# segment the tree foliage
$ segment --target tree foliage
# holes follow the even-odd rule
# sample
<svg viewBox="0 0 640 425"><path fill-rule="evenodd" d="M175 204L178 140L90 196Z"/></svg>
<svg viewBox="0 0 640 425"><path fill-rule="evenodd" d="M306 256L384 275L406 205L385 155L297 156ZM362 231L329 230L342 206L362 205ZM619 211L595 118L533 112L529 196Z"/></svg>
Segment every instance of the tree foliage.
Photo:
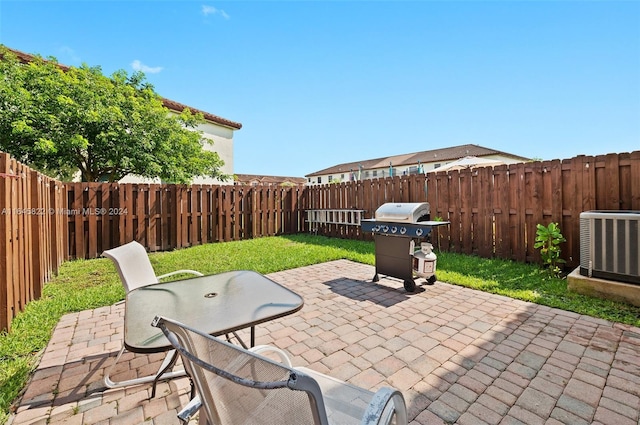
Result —
<svg viewBox="0 0 640 425"><path fill-rule="evenodd" d="M117 181L129 174L150 178L158 177L167 182L188 183L194 176L210 176L223 179L228 178L219 171L223 163L218 154L204 149L202 133L196 130L197 124L203 121L201 114L193 114L187 109L179 115L170 114L150 84L146 83L144 73L136 72L129 76L124 70L117 71L110 78L103 75L100 67L86 66L62 68L54 58L45 59L38 57L26 64L21 63L12 52L0 45L0 150L7 152L20 161L52 177L67 179L79 171L83 181Z"/></svg>

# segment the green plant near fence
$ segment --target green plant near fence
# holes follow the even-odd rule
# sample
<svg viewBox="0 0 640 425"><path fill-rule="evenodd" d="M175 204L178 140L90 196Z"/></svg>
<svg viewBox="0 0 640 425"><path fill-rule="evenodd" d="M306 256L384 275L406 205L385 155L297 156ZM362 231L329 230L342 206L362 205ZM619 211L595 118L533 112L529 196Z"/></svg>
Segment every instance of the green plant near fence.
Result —
<svg viewBox="0 0 640 425"><path fill-rule="evenodd" d="M561 258L561 247L559 245L567 241L562 234L557 223L552 222L545 226L539 223L537 226L534 248L539 249L543 264L552 276L558 276L562 273L559 264L563 264L567 261Z"/></svg>

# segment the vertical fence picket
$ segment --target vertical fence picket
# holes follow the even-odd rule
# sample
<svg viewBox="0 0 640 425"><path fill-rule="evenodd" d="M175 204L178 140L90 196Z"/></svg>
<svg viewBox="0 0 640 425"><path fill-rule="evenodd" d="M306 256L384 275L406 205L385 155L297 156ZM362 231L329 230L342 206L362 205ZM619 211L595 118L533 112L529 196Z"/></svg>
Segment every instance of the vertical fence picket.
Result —
<svg viewBox="0 0 640 425"><path fill-rule="evenodd" d="M543 163L539 162L531 163L531 171L529 174L531 193L525 198L529 200L530 212L528 215L530 222L528 228L527 255L527 261L536 262L540 261L539 251L534 248L535 240L537 232L537 224L548 225L548 221L544 217L544 201L545 195L543 181Z"/></svg>
<svg viewBox="0 0 640 425"><path fill-rule="evenodd" d="M167 250L175 244L175 226L173 222L174 220L175 214L173 202L173 186L168 187L164 186L161 190L162 199L160 202L160 211L162 223L161 224L161 234L160 245L162 250Z"/></svg>
<svg viewBox="0 0 640 425"><path fill-rule="evenodd" d="M450 222L448 228L450 236L449 249L455 252L462 252L462 220L463 216L462 211L462 196L459 173L453 175L437 173L437 183L439 187L442 186L442 191L447 191L447 196L449 200L449 204L445 216L442 217Z"/></svg>
<svg viewBox="0 0 640 425"><path fill-rule="evenodd" d="M87 198L86 203L83 207L84 212L83 216L87 223L87 254L88 258L97 258L97 241L98 219L101 214L102 210L98 209L98 205L97 190L100 184L101 183L87 183L86 189L87 191Z"/></svg>
<svg viewBox="0 0 640 425"><path fill-rule="evenodd" d="M513 238L513 242L512 259L522 262L526 261L526 212L524 207L525 203L525 167L523 163L508 166L510 170L510 188L511 192L510 196L511 200L510 214L512 215L511 237Z"/></svg>
<svg viewBox="0 0 640 425"><path fill-rule="evenodd" d="M628 203L624 205L633 210L640 210L640 184L637 183L640 182L640 151L636 151L631 153L630 154L630 166L629 179L627 183L630 189L629 192L630 194Z"/></svg>
<svg viewBox="0 0 640 425"><path fill-rule="evenodd" d="M102 214L100 223L101 229L101 243L99 247L99 253L118 245L112 240L113 232L113 214L109 214L109 211L113 211L113 208L111 204L111 198L112 184L110 183L101 185L100 193L100 203L102 210L107 212L106 214Z"/></svg>
<svg viewBox="0 0 640 425"><path fill-rule="evenodd" d="M23 206L22 200L20 194L22 187L22 183L21 168L19 163L12 161L13 169L16 177L11 180L12 186L10 198L10 205L13 206L12 223L12 251L11 266L14 271L12 280L10 284L12 288L11 292L13 296L12 302L13 310L12 314L14 318L20 310L22 305L27 300L21 300L20 287L20 281L25 277L20 263L22 234L23 218L22 210Z"/></svg>
<svg viewBox="0 0 640 425"><path fill-rule="evenodd" d="M494 229L494 218L492 205L493 181L493 168L489 167L478 167L475 171L477 182L475 193L477 193L477 208L478 212L477 217L478 228L477 232L478 242L478 254L486 258L494 255Z"/></svg>
<svg viewBox="0 0 640 425"><path fill-rule="evenodd" d="M562 230L563 234L567 240L567 246L572 247L579 247L579 215L583 210L583 205L584 176L585 170L594 170L588 172L598 173L596 168L597 158L590 158L582 155L569 160L568 176L566 178L566 186L571 190L567 194L564 205L565 222L565 226Z"/></svg>
<svg viewBox="0 0 640 425"><path fill-rule="evenodd" d="M493 173L492 208L494 219L494 255L499 258L508 259L511 255L511 248L509 234L509 197L510 193L509 188L509 173L506 165L501 165L494 168Z"/></svg>
<svg viewBox="0 0 640 425"><path fill-rule="evenodd" d="M204 244L212 242L211 235L211 198L212 190L211 186L203 187L201 195L201 224L202 228L201 232L202 236L202 243Z"/></svg>
<svg viewBox="0 0 640 425"><path fill-rule="evenodd" d="M32 295L31 299L37 299L41 297L42 284L48 277L46 273L49 250L45 243L47 239L45 233L47 227L48 211L48 207L44 202L45 198L43 192L45 189L45 183L39 173L35 171L29 171L28 178L32 184L29 192L31 205L35 210L35 214L32 214L29 226L31 230L32 282L31 288Z"/></svg>
<svg viewBox="0 0 640 425"><path fill-rule="evenodd" d="M147 217L148 222L147 243L147 248L152 252L158 250L158 232L161 226L159 224L160 220L158 195L159 191L159 185L155 184L151 184L148 186Z"/></svg>
<svg viewBox="0 0 640 425"><path fill-rule="evenodd" d="M607 154L605 157L605 184L607 191L606 201L604 209L611 210L616 210L620 209L622 202L620 197L619 160L619 154Z"/></svg>

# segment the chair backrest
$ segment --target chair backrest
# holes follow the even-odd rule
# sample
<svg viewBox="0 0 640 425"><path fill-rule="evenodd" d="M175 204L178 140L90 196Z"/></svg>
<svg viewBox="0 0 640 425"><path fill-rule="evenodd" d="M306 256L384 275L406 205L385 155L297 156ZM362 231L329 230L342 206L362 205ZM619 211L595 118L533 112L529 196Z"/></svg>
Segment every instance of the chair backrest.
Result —
<svg viewBox="0 0 640 425"><path fill-rule="evenodd" d="M175 349L179 351L195 385L210 423L217 424L260 423L275 423L284 425L311 424L323 425L328 423L321 391L317 382L308 375L255 353L249 351L181 324L170 319L157 317L153 325L161 328Z"/></svg>
<svg viewBox="0 0 640 425"><path fill-rule="evenodd" d="M136 241L131 242L123 245L103 252L103 256L111 259L114 263L127 293L128 292L139 287L146 286L151 284L158 283L158 279L149 260L147 253L144 247Z"/></svg>

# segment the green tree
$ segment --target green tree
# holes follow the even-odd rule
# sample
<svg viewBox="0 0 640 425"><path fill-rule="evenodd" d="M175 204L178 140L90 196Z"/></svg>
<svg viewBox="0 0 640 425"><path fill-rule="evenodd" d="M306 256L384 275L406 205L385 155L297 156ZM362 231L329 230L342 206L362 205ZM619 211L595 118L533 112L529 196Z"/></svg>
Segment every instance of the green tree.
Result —
<svg viewBox="0 0 640 425"><path fill-rule="evenodd" d="M188 183L194 176L209 176L226 179L220 168L224 164L217 153L205 150L202 133L195 128L204 118L185 109L180 115L170 114L150 84L146 83L144 74L137 72L129 76L125 71L117 71L110 78L103 75L100 67L61 67L54 58L45 59L38 57L23 65L11 51L0 45L0 150L10 154L20 161L52 177L67 179L79 171L83 181L117 181L129 174L150 178L158 177L167 182Z"/></svg>

